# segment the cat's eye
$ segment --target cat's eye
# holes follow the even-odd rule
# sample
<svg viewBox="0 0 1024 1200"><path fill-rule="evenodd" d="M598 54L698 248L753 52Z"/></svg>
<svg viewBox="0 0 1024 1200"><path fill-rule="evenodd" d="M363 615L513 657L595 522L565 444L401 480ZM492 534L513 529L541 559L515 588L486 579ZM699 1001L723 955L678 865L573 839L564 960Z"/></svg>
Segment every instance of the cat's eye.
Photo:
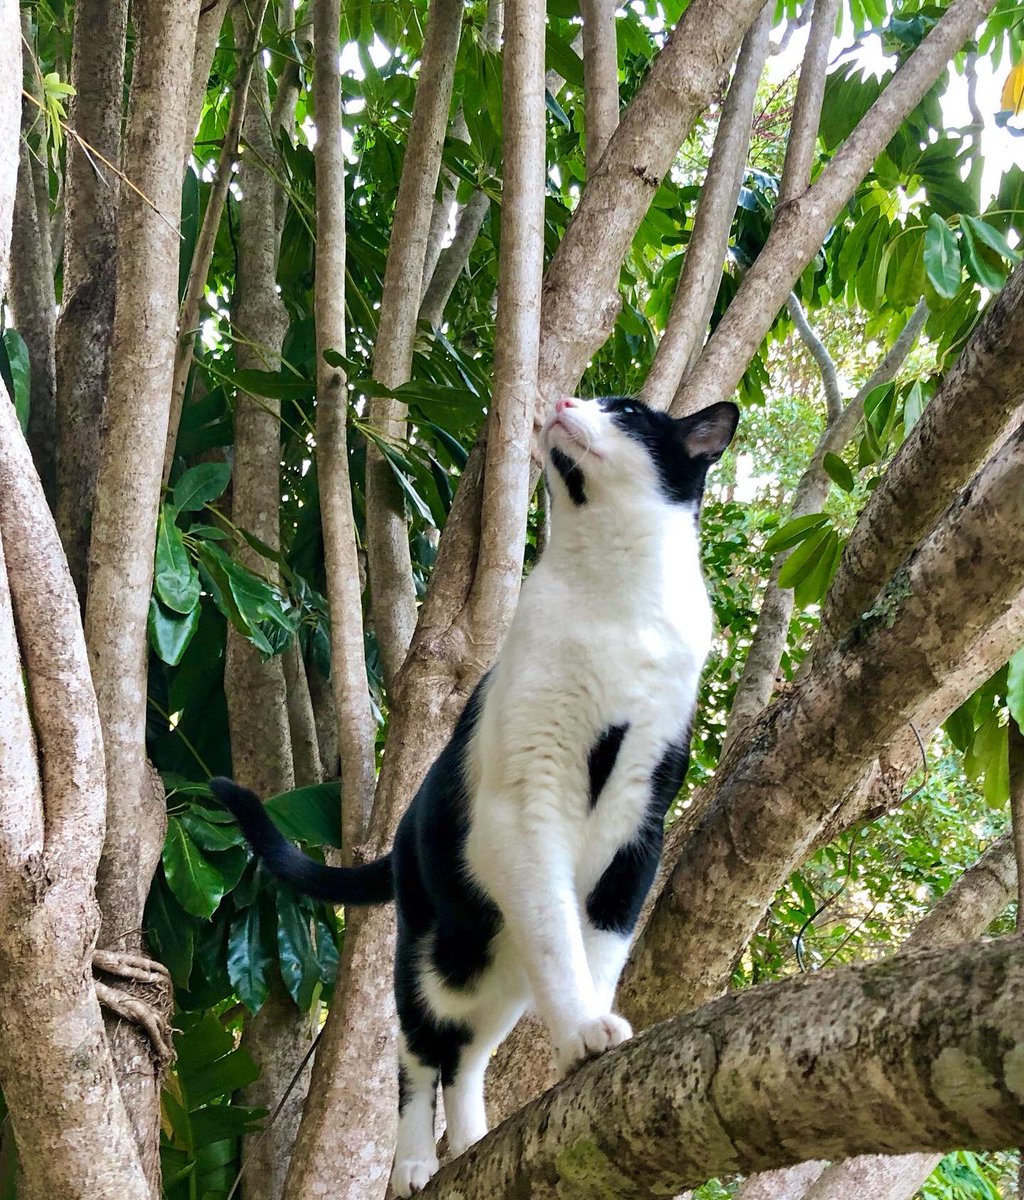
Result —
<svg viewBox="0 0 1024 1200"><path fill-rule="evenodd" d="M627 404L621 406L618 411L623 414L632 414L637 411L635 407L631 405Z"/></svg>

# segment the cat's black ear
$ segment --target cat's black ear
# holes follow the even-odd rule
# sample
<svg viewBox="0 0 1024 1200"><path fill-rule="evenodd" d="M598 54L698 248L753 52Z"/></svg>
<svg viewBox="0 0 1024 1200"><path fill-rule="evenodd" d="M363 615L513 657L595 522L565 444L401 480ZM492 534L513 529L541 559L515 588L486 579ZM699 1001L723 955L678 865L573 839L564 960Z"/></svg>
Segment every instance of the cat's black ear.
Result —
<svg viewBox="0 0 1024 1200"><path fill-rule="evenodd" d="M693 458L702 458L710 463L718 460L733 438L739 419L739 409L735 404L726 401L717 403L691 415L677 419L677 423L687 454Z"/></svg>

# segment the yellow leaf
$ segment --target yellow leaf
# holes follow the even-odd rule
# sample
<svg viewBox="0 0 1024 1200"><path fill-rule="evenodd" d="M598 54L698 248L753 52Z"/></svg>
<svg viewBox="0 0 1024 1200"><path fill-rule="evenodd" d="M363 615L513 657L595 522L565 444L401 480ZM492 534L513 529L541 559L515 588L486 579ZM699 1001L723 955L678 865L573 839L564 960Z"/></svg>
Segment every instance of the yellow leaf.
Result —
<svg viewBox="0 0 1024 1200"><path fill-rule="evenodd" d="M1001 111L1007 111L1019 116L1024 109L1024 62L1011 69L1004 84L1001 95Z"/></svg>

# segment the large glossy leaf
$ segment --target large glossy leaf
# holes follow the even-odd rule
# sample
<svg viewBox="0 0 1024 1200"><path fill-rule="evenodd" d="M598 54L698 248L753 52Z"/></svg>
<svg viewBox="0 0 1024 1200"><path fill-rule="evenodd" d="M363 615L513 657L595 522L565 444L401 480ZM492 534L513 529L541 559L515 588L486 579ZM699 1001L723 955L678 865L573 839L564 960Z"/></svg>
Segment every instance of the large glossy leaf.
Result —
<svg viewBox="0 0 1024 1200"><path fill-rule="evenodd" d="M944 220L937 214L931 214L925 234L924 262L928 278L937 293L947 299L952 299L959 291L961 276L961 258L955 237Z"/></svg>
<svg viewBox="0 0 1024 1200"><path fill-rule="evenodd" d="M1007 677L1007 702L1011 716L1017 723L1020 728L1024 730L1024 647L1013 655L1009 663Z"/></svg>
<svg viewBox="0 0 1024 1200"><path fill-rule="evenodd" d="M14 404L17 416L23 433L27 431L29 418L30 402L30 361L27 345L16 329L8 328L0 336L0 374Z"/></svg>
<svg viewBox="0 0 1024 1200"><path fill-rule="evenodd" d="M162 854L162 860L168 883L176 898L186 911L200 917L210 918L227 890L224 875L205 856L178 818L173 816L169 820L167 835Z"/></svg>
<svg viewBox="0 0 1024 1200"><path fill-rule="evenodd" d="M191 918L180 906L169 889L163 871L158 869L147 900L145 917L147 937L157 957L169 970L176 987L183 988L187 987L193 959L195 927Z"/></svg>
<svg viewBox="0 0 1024 1200"><path fill-rule="evenodd" d="M151 646L162 661L173 666L179 664L199 625L200 608L198 604L189 612L184 615L169 611L155 596L151 596L150 601L147 627Z"/></svg>
<svg viewBox="0 0 1024 1200"><path fill-rule="evenodd" d="M165 505L160 510L158 521L154 576L154 589L162 602L169 608L180 614L191 613L198 603L200 592L200 585L198 573L192 563L175 520L175 510Z"/></svg>
<svg viewBox="0 0 1024 1200"><path fill-rule="evenodd" d="M277 894L277 943L281 976L290 995L301 1011L306 1012L311 1005L315 988L319 980L319 965L314 954L310 928L311 914L306 905L301 904L290 890L281 887Z"/></svg>
<svg viewBox="0 0 1024 1200"><path fill-rule="evenodd" d="M816 513L792 519L777 530L765 543L765 553L774 554L796 545L808 537L812 531L819 528L827 523L828 517L823 513Z"/></svg>
<svg viewBox="0 0 1024 1200"><path fill-rule="evenodd" d="M778 583L781 588L793 587L812 572L818 564L819 560L825 551L830 536L833 532L829 527L816 530L795 548L785 562L779 572Z"/></svg>
<svg viewBox="0 0 1024 1200"><path fill-rule="evenodd" d="M276 949L271 931L267 929L262 903L257 899L234 918L229 933L227 967L232 986L240 999L252 1013L258 1012L269 994L270 974L274 961Z"/></svg>
<svg viewBox="0 0 1024 1200"><path fill-rule="evenodd" d="M852 472L843 459L831 452L826 452L823 461L823 467L831 479L845 492L850 493L854 490L855 482Z"/></svg>
<svg viewBox="0 0 1024 1200"><path fill-rule="evenodd" d="M222 495L230 479L232 469L228 463L203 463L189 469L179 478L173 489L173 501L175 508L181 511L198 511Z"/></svg>
<svg viewBox="0 0 1024 1200"><path fill-rule="evenodd" d="M341 847L341 806L340 783L336 780L308 786L280 794L267 800L265 807L285 836L316 846Z"/></svg>

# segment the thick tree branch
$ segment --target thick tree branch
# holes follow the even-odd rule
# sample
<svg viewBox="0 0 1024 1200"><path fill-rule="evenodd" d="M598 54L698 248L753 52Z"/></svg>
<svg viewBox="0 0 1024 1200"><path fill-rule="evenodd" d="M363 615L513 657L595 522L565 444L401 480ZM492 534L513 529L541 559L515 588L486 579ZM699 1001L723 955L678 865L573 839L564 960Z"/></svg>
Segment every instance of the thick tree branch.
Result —
<svg viewBox="0 0 1024 1200"><path fill-rule="evenodd" d="M954 491L963 485L1024 401L1024 269L1018 267L979 323L965 349L905 441L865 507L850 538L824 606L820 638L823 642L840 637L872 600L900 560L930 526Z"/></svg>
<svg viewBox="0 0 1024 1200"><path fill-rule="evenodd" d="M641 393L646 402L660 409L667 409L688 368L699 351L717 298L731 228L748 155L755 96L767 55L773 9L767 4L744 38L738 57L735 72L723 107L711 157L700 194L691 235L669 317Z"/></svg>
<svg viewBox="0 0 1024 1200"><path fill-rule="evenodd" d="M585 106L585 157L588 176L593 174L618 124L619 114L618 66L616 36L616 0L582 0L584 86Z"/></svg>
<svg viewBox="0 0 1024 1200"><path fill-rule="evenodd" d="M262 24L268 0L257 0L251 12L251 19L243 17L244 34L238 41L239 58L223 140L202 223L195 243L184 295L178 314L178 339L176 348L163 476L165 483L171 471L186 388L198 329L201 303L205 290L218 232L236 161L253 68L257 55Z"/></svg>
<svg viewBox="0 0 1024 1200"><path fill-rule="evenodd" d="M777 701L721 764L709 800L696 804L671 832L665 857L671 873L636 947L619 995L625 1013L641 1028L675 1007L692 1006L720 989L771 896L803 857L840 796L858 780L866 765L902 728L908 715L936 690L937 684L960 669L961 652L1014 604L1024 583L1024 560L1016 514L1024 473L1024 431L1018 431L983 469L929 536L906 561L880 600L841 644L820 657L799 685ZM1000 664L976 662L980 683ZM658 989L647 986L655 976L662 982Z"/></svg>
<svg viewBox="0 0 1024 1200"><path fill-rule="evenodd" d="M1024 1057L1019 1011L1024 999L1024 955L1018 938L922 953L758 987L723 998L688 1016L674 1017L598 1060L517 1114L435 1177L423 1192L424 1198L484 1195L500 1200L529 1194L535 1200L567 1196L672 1194L714 1176L774 1168L805 1159L866 1153L1001 1147L1024 1137L1024 1099L1019 1064Z"/></svg>
<svg viewBox="0 0 1024 1200"><path fill-rule="evenodd" d="M331 677L341 759L343 844L348 855L362 842L369 817L375 783L374 726L366 673L361 590L355 522L353 515L346 429L348 397L344 372L325 361L325 350L345 351L345 168L342 144L340 77L338 73L340 0L316 0L314 7L315 48L314 105L317 126L316 165L317 244L314 306L317 338L317 462L327 582L331 612Z"/></svg>
<svg viewBox="0 0 1024 1200"><path fill-rule="evenodd" d="M431 0L408 141L394 214L373 359L373 377L390 389L409 380L419 302L419 287L409 287L409 280L421 281L433 200L450 106L454 68L461 29L462 0ZM368 563L373 617L387 687L391 687L408 650L416 621L416 604L403 496L383 454L372 442L367 448L366 485ZM369 421L385 438L400 442L405 439L406 405L388 398L374 398L369 404Z"/></svg>
<svg viewBox="0 0 1024 1200"><path fill-rule="evenodd" d="M810 182L815 155L828 62L828 52L835 30L840 0L814 0L809 36L802 63L790 126L778 200L780 206L787 204L802 195Z"/></svg>
<svg viewBox="0 0 1024 1200"><path fill-rule="evenodd" d="M777 211L771 235L673 403L672 413L679 415L730 396L799 275L823 241L824 236L875 159L948 62L974 32L996 0L956 0L891 80L877 100L811 186Z"/></svg>
<svg viewBox="0 0 1024 1200"><path fill-rule="evenodd" d="M118 249L119 180L74 139L68 140L64 187L64 252L62 302L56 325L57 420L58 424L57 524L80 599L84 607L87 583L89 538L99 460L101 419L107 395ZM109 162L120 163L127 0L81 0L75 4L70 84L76 89L70 99L68 122L83 139Z"/></svg>

